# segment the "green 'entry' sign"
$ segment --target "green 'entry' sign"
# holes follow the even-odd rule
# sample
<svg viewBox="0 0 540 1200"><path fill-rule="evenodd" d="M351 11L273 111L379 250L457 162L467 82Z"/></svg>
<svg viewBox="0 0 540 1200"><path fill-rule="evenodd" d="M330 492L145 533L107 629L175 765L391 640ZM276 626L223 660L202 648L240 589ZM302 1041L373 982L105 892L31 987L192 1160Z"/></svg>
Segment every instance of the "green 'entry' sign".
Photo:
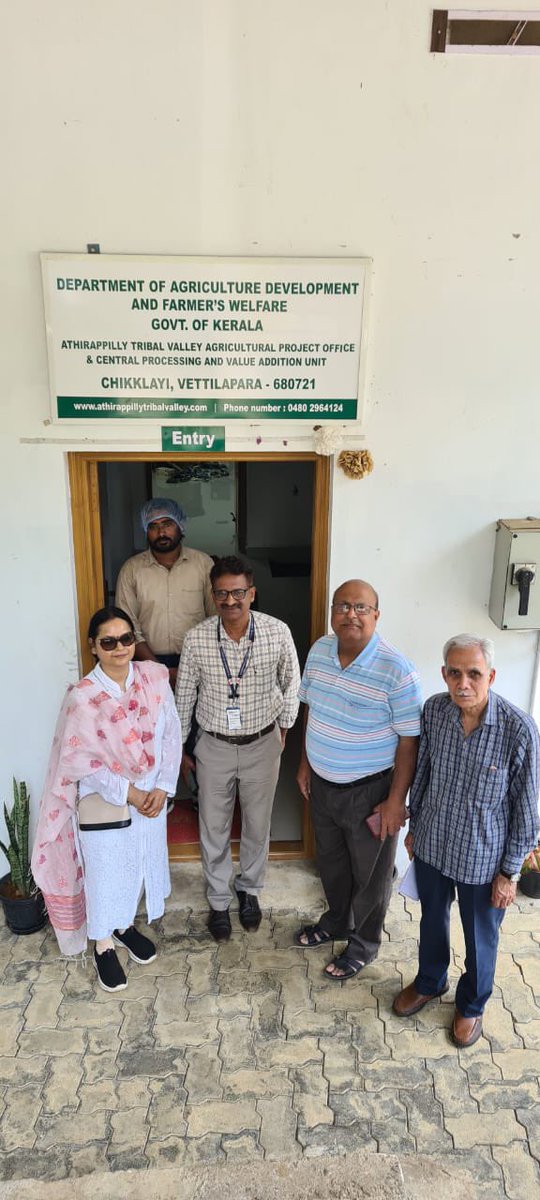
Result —
<svg viewBox="0 0 540 1200"><path fill-rule="evenodd" d="M225 427L206 425L201 427L189 426L174 427L170 426L161 427L162 443L162 451L186 452L200 451L205 452L216 452L225 450Z"/></svg>

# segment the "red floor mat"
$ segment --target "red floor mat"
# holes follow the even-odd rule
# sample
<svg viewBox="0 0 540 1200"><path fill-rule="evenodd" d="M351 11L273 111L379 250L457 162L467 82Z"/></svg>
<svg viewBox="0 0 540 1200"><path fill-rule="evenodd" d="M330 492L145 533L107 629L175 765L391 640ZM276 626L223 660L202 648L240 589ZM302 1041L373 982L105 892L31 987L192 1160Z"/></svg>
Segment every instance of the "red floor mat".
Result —
<svg viewBox="0 0 540 1200"><path fill-rule="evenodd" d="M167 818L167 840L169 845L189 844L197 843L199 839L198 822L198 813L193 809L191 799L176 799L174 808ZM240 809L237 802L233 819L232 834L232 841L238 841L240 837L241 823Z"/></svg>

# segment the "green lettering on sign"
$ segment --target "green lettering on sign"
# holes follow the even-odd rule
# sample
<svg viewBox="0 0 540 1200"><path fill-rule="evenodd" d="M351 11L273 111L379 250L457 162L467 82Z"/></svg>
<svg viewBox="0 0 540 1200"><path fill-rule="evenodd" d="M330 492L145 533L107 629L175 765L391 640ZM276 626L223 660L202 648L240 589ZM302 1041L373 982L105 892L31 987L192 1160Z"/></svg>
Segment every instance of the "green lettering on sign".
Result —
<svg viewBox="0 0 540 1200"><path fill-rule="evenodd" d="M190 426L174 427L170 426L161 427L162 447L163 451L188 452L196 451L210 452L225 451L225 426L208 426L201 427Z"/></svg>

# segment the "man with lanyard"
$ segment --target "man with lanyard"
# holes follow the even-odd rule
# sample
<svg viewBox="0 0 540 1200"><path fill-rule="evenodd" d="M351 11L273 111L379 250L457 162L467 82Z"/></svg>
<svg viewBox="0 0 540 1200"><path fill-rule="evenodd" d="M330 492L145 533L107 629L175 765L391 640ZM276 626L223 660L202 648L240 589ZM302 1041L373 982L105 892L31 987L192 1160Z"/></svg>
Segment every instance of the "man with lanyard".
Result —
<svg viewBox="0 0 540 1200"><path fill-rule="evenodd" d="M156 659L169 668L171 687L175 686L179 657L186 632L215 611L209 577L213 559L203 552L183 546L187 515L173 499L155 498L146 503L141 510L141 522L147 537L148 549L126 561L119 572L116 591L116 604L129 614L134 624L137 642L135 656L137 660Z"/></svg>
<svg viewBox="0 0 540 1200"><path fill-rule="evenodd" d="M539 737L534 720L490 688L495 678L493 641L464 633L452 638L444 645L442 673L448 692L432 696L425 704L417 770L410 796L411 821L405 844L414 861L417 886L422 909L418 975L394 1000L393 1009L402 1017L412 1016L448 990L447 974L450 960L450 909L457 892L466 950L465 969L457 984L451 1039L461 1049L473 1046L482 1034L482 1014L493 988L500 927L507 908L514 902L522 862L538 837Z"/></svg>
<svg viewBox="0 0 540 1200"><path fill-rule="evenodd" d="M329 908L317 922L298 931L295 941L302 948L316 948L337 939L348 940L347 948L326 966L325 977L340 984L353 977L379 953L383 923L391 893L397 834L405 822L405 801L414 773L420 727L421 699L418 676L412 664L375 632L379 615L378 596L371 585L361 580L349 580L338 588L332 600L332 635L318 639L308 655L299 695L307 707L305 745L297 777L302 796L310 800L319 869ZM365 821L377 813L381 828L372 831Z"/></svg>
<svg viewBox="0 0 540 1200"><path fill-rule="evenodd" d="M218 613L186 634L177 677L176 704L185 730L189 730L194 707L199 729L195 750L199 798L199 819L201 854L210 909L208 929L216 941L227 941L231 933L230 913L232 864L231 831L237 790L241 807L240 872L235 881L241 924L248 930L258 929L261 918L258 896L262 889L268 854L271 815L282 751L288 729L294 724L298 710L299 665L290 630L283 622L263 613L250 611L255 595L252 570L242 559L232 556L218 559L209 574ZM193 769L194 761L184 752L183 772Z"/></svg>

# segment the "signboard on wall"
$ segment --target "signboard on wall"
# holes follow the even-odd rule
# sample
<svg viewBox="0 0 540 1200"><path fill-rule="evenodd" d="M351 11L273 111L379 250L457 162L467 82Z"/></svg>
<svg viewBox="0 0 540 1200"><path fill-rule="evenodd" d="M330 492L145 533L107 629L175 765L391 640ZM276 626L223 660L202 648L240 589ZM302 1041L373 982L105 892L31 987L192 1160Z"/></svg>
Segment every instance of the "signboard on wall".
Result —
<svg viewBox="0 0 540 1200"><path fill-rule="evenodd" d="M98 255L41 254L53 420L142 419L147 421L224 419L354 421L360 414L370 262L365 259L225 259Z"/></svg>

